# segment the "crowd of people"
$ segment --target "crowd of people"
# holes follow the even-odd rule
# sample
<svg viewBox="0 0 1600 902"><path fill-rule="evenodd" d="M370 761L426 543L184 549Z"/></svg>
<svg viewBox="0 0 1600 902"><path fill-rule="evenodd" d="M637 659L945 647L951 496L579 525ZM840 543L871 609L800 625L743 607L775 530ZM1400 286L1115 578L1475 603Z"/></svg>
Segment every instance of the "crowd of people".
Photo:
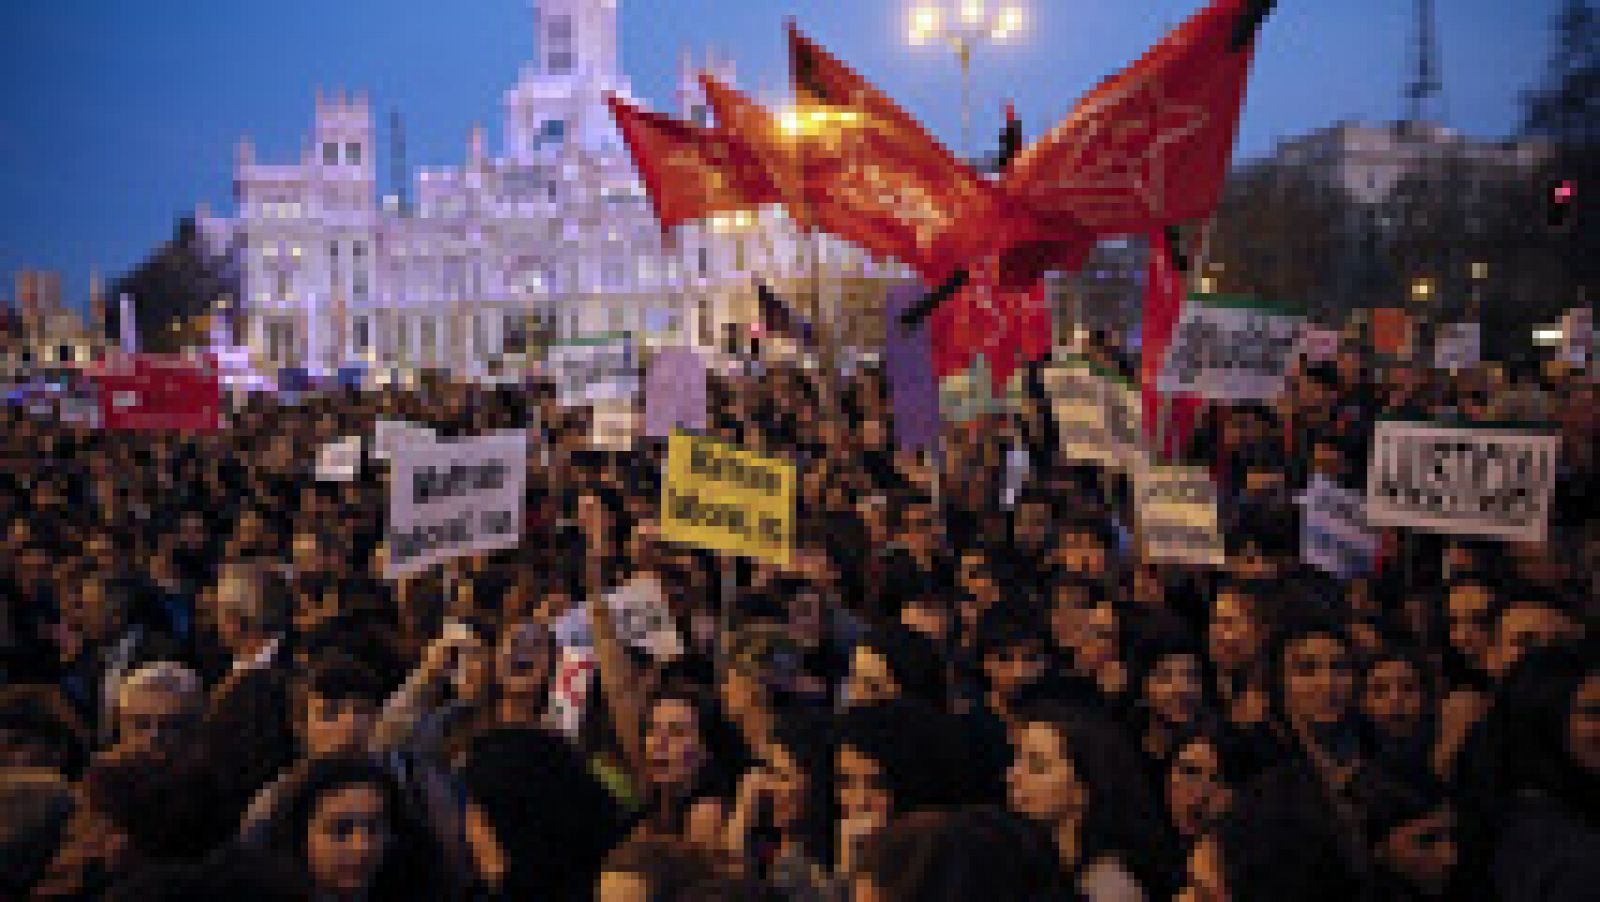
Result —
<svg viewBox="0 0 1600 902"><path fill-rule="evenodd" d="M1036 363L1016 408L946 427L939 455L898 451L884 374L767 362L712 376L707 433L730 444L798 464L795 550L784 567L665 542L658 517L665 443L640 437L628 452L591 449L587 409L560 407L549 385L249 397L216 433L107 432L4 410L0 429L0 896L7 899L206 900L961 900L1581 900L1600 887L1600 661L1595 640L1600 550L1595 381L1580 370L1381 366L1352 334L1333 360L1296 366L1276 403L1205 407L1182 457L1210 469L1219 488L1227 565L1207 569L1149 560L1140 544L1126 474L1064 460ZM1536 397L1562 440L1548 539L1524 544L1387 529L1371 571L1341 580L1302 564L1296 495L1314 475L1360 489L1374 425L1382 417L1518 420ZM522 540L513 550L458 558L415 577L385 580L386 465L369 459L351 482L317 481L315 450L347 435L371 436L377 418L406 419L449 437L528 428L530 447ZM623 642L603 593L644 575L660 583L684 648L660 659ZM576 726L552 713L560 617L587 605L598 667ZM1101 367L1129 369L1106 342L1087 349ZM1023 484L1007 485L1018 449L1030 461Z"/></svg>

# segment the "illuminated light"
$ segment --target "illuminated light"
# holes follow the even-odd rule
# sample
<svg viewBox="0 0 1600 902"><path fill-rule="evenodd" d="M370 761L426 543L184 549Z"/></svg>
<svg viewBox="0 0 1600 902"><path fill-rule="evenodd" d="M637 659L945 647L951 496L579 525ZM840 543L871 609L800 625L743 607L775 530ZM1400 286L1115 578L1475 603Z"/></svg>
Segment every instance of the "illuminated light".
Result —
<svg viewBox="0 0 1600 902"><path fill-rule="evenodd" d="M1471 267L1471 275L1474 280L1483 280L1487 278L1489 269L1488 264L1484 262L1474 262Z"/></svg>
<svg viewBox="0 0 1600 902"><path fill-rule="evenodd" d="M1560 327L1553 328L1537 328L1532 331L1532 338L1535 343L1542 346L1553 346L1562 344L1565 337L1564 330Z"/></svg>
<svg viewBox="0 0 1600 902"><path fill-rule="evenodd" d="M976 25L984 19L985 13L983 0L962 0L960 8L960 15L963 21L970 25Z"/></svg>
<svg viewBox="0 0 1600 902"><path fill-rule="evenodd" d="M1575 192L1574 183L1570 180L1563 180L1557 184L1554 193L1555 200L1559 202L1566 202L1572 199Z"/></svg>

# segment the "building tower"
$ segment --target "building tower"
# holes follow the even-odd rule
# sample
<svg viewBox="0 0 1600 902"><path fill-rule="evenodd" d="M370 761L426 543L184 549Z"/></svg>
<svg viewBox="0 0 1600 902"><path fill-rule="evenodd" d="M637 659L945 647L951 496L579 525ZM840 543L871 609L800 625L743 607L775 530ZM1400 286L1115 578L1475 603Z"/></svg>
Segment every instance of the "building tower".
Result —
<svg viewBox="0 0 1600 902"><path fill-rule="evenodd" d="M1436 122L1440 117L1439 105L1442 95L1443 87L1440 70L1433 4L1432 0L1416 0L1416 32L1414 37L1412 78L1405 90L1407 123L1419 123L1426 117L1432 117Z"/></svg>
<svg viewBox="0 0 1600 902"><path fill-rule="evenodd" d="M577 77L609 82L614 81L618 73L617 32L618 0L535 0L536 54L536 72L547 77Z"/></svg>

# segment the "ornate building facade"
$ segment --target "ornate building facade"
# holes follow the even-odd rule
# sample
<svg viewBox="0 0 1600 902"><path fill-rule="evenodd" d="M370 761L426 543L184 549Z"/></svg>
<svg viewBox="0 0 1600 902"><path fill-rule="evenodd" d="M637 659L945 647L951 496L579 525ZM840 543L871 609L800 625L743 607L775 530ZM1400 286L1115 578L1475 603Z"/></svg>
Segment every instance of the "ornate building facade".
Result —
<svg viewBox="0 0 1600 902"><path fill-rule="evenodd" d="M377 194L378 155L371 104L365 93L317 95L313 127L300 161L288 164L258 162L248 139L240 142L235 163L235 217L201 217L201 228L215 246L237 254L241 281L233 334L260 372L291 366L326 371L352 363L389 371L438 368L467 377L520 368L534 359L542 342L600 333L631 331L648 343L718 347L757 318L752 277L765 277L824 323L823 333L845 344L876 345L883 325L873 319L887 282L904 277L898 264L883 265L844 242L798 234L779 209L691 224L663 238L603 99L608 91L631 99L631 85L618 66L617 0L537 0L535 58L505 94L501 152L491 153L485 129L472 130L461 166L420 169L412 180L414 205ZM685 57L674 113L704 121L705 105ZM731 82L732 66L709 59L706 66Z"/></svg>

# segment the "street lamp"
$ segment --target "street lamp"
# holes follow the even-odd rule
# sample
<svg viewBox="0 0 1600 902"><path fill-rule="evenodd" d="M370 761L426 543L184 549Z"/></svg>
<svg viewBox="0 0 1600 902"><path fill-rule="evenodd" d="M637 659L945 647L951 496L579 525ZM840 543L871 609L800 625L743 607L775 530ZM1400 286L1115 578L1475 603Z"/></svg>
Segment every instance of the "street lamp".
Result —
<svg viewBox="0 0 1600 902"><path fill-rule="evenodd" d="M1418 278L1411 284L1411 297L1414 303L1422 304L1428 302L1434 294L1434 285L1431 279L1425 278Z"/></svg>
<svg viewBox="0 0 1600 902"><path fill-rule="evenodd" d="M1019 36L1024 27L1024 14L1021 7L1003 0L997 3L990 0L944 0L941 4L920 0L910 11L908 37L912 46L923 46L942 41L955 52L961 68L962 86L962 129L961 150L964 156L971 153L971 60L974 49L985 43L1003 43Z"/></svg>

